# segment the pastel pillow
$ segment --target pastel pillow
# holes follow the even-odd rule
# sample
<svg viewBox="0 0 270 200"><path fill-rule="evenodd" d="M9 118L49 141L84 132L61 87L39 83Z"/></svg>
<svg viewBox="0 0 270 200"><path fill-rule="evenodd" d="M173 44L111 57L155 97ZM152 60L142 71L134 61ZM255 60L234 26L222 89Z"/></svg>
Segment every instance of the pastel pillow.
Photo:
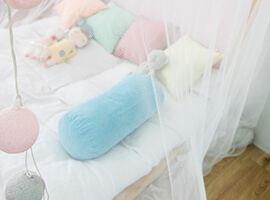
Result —
<svg viewBox="0 0 270 200"><path fill-rule="evenodd" d="M151 77L144 74L136 73L138 74L132 74L121 81L116 85L104 93L94 98L89 100L70 111L62 117L59 123L59 137L62 145L69 155L76 159L81 160L93 159L102 155L108 151L122 140L128 135L139 127L153 115L157 112L156 99L161 106L164 100L164 94L160 86L154 81L155 92L154 93Z"/></svg>
<svg viewBox="0 0 270 200"><path fill-rule="evenodd" d="M166 36L165 27L164 23L159 22L150 20L143 17L139 16L134 22L124 35L117 46L114 52L115 56L121 57L137 64L141 64L147 60L147 56L152 50L159 49L164 49L167 43L166 40Z"/></svg>
<svg viewBox="0 0 270 200"><path fill-rule="evenodd" d="M171 46L165 50L165 54L167 54L170 59L169 63L160 70L156 72L156 77L166 86L168 90L175 99L180 95L190 88L191 83L193 83L201 77L204 72L207 63L210 50L204 47L191 39L189 36L185 35L176 42ZM212 65L216 64L216 63L222 59L223 55L217 52L214 52L213 60ZM192 80L190 79L192 74Z"/></svg>
<svg viewBox="0 0 270 200"><path fill-rule="evenodd" d="M109 3L108 5L108 9L102 11L92 16L87 19L87 23L93 28L93 37L107 52L112 53L120 40L130 26L132 24L136 17L115 4L116 3Z"/></svg>
<svg viewBox="0 0 270 200"><path fill-rule="evenodd" d="M64 0L60 3L58 4L53 8L56 10L60 17L63 24L64 28L69 29L75 24L77 23L78 19L82 17L86 18L102 10L107 8L107 5L100 0Z"/></svg>

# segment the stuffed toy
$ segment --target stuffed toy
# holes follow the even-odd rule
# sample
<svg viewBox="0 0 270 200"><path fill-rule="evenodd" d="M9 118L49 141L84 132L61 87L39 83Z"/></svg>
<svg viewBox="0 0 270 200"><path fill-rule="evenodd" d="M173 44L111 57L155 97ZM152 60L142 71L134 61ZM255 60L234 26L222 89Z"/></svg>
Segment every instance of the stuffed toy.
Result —
<svg viewBox="0 0 270 200"><path fill-rule="evenodd" d="M148 61L151 68L156 71L156 70L160 70L162 68L168 63L169 59L167 55L165 54L163 50L154 50L149 54L148 55Z"/></svg>
<svg viewBox="0 0 270 200"><path fill-rule="evenodd" d="M169 58L168 57L164 52L163 50L152 50L147 56L147 61L141 64L137 69L138 70L133 71L132 74L135 73L141 73L150 74L150 72L156 73L155 72L161 69L169 62Z"/></svg>
<svg viewBox="0 0 270 200"><path fill-rule="evenodd" d="M49 47L47 49L42 55L40 59L41 63L42 61L45 67L49 67L62 62L71 57L75 55L76 51L76 47L79 48L84 47L92 37L92 33L91 28L90 26L86 26L81 28L79 27L75 27L70 30L68 34L68 37L63 39L57 43L56 43Z"/></svg>
<svg viewBox="0 0 270 200"><path fill-rule="evenodd" d="M30 58L39 60L40 58L40 57L48 47L56 43L64 37L65 33L65 31L61 28L52 28L47 32L46 36L38 40L29 42L31 43L25 54L25 57L30 57Z"/></svg>
<svg viewBox="0 0 270 200"><path fill-rule="evenodd" d="M92 38L93 36L93 30L91 26L87 24L87 22L86 18L80 18L77 23L76 26L80 28L85 32L88 37Z"/></svg>

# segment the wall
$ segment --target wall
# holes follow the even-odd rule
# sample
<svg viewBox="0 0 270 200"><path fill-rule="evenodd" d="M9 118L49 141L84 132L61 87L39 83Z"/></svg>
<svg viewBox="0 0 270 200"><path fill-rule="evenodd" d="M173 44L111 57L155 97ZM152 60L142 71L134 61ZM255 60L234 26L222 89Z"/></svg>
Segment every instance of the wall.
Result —
<svg viewBox="0 0 270 200"><path fill-rule="evenodd" d="M264 108L264 110L258 124L255 130L256 135L253 143L267 153L270 154L270 96L269 94L268 99Z"/></svg>
<svg viewBox="0 0 270 200"><path fill-rule="evenodd" d="M267 92L266 88L269 88L270 82L270 46L268 41L268 50L264 51L266 52L266 56L264 60L263 68L267 69L264 74L260 77L263 84L265 85L261 85L261 87L259 83L257 88L255 89L259 91L258 95L262 91L264 91L265 97L263 97L263 95L259 96L255 94L254 95L254 96L258 96L258 99L265 99L266 96L268 96L265 104L263 108L262 114L255 129L255 139L253 143L267 153L270 154L270 98L269 89ZM270 33L270 24L268 28L268 33ZM258 82L260 82L258 78Z"/></svg>

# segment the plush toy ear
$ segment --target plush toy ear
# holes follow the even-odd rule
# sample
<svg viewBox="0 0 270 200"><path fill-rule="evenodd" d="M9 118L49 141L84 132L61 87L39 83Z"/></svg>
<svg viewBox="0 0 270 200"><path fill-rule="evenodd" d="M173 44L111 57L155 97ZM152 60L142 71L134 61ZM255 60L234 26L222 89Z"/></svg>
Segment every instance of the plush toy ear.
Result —
<svg viewBox="0 0 270 200"><path fill-rule="evenodd" d="M84 18L80 18L77 23L77 26L83 30L89 39L91 39L93 36L93 31L92 27L88 24L87 23L86 19Z"/></svg>
<svg viewBox="0 0 270 200"><path fill-rule="evenodd" d="M78 23L77 21L77 26L80 27L81 27L86 23L86 19L84 18L79 18Z"/></svg>

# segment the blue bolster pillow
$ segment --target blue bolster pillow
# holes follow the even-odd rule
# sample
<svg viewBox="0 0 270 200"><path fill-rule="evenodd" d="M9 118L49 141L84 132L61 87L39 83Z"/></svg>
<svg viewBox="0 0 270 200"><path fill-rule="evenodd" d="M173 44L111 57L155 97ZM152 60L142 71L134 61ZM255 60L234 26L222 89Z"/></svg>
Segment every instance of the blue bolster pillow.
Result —
<svg viewBox="0 0 270 200"><path fill-rule="evenodd" d="M66 151L75 159L82 160L92 159L102 155L140 126L157 111L156 100L157 99L159 104L163 103L164 99L164 95L162 90L154 80L156 94L155 98L152 82L150 77L144 74L133 74L124 79L112 88L104 93L76 107L64 115L59 122L59 136L61 144Z"/></svg>

